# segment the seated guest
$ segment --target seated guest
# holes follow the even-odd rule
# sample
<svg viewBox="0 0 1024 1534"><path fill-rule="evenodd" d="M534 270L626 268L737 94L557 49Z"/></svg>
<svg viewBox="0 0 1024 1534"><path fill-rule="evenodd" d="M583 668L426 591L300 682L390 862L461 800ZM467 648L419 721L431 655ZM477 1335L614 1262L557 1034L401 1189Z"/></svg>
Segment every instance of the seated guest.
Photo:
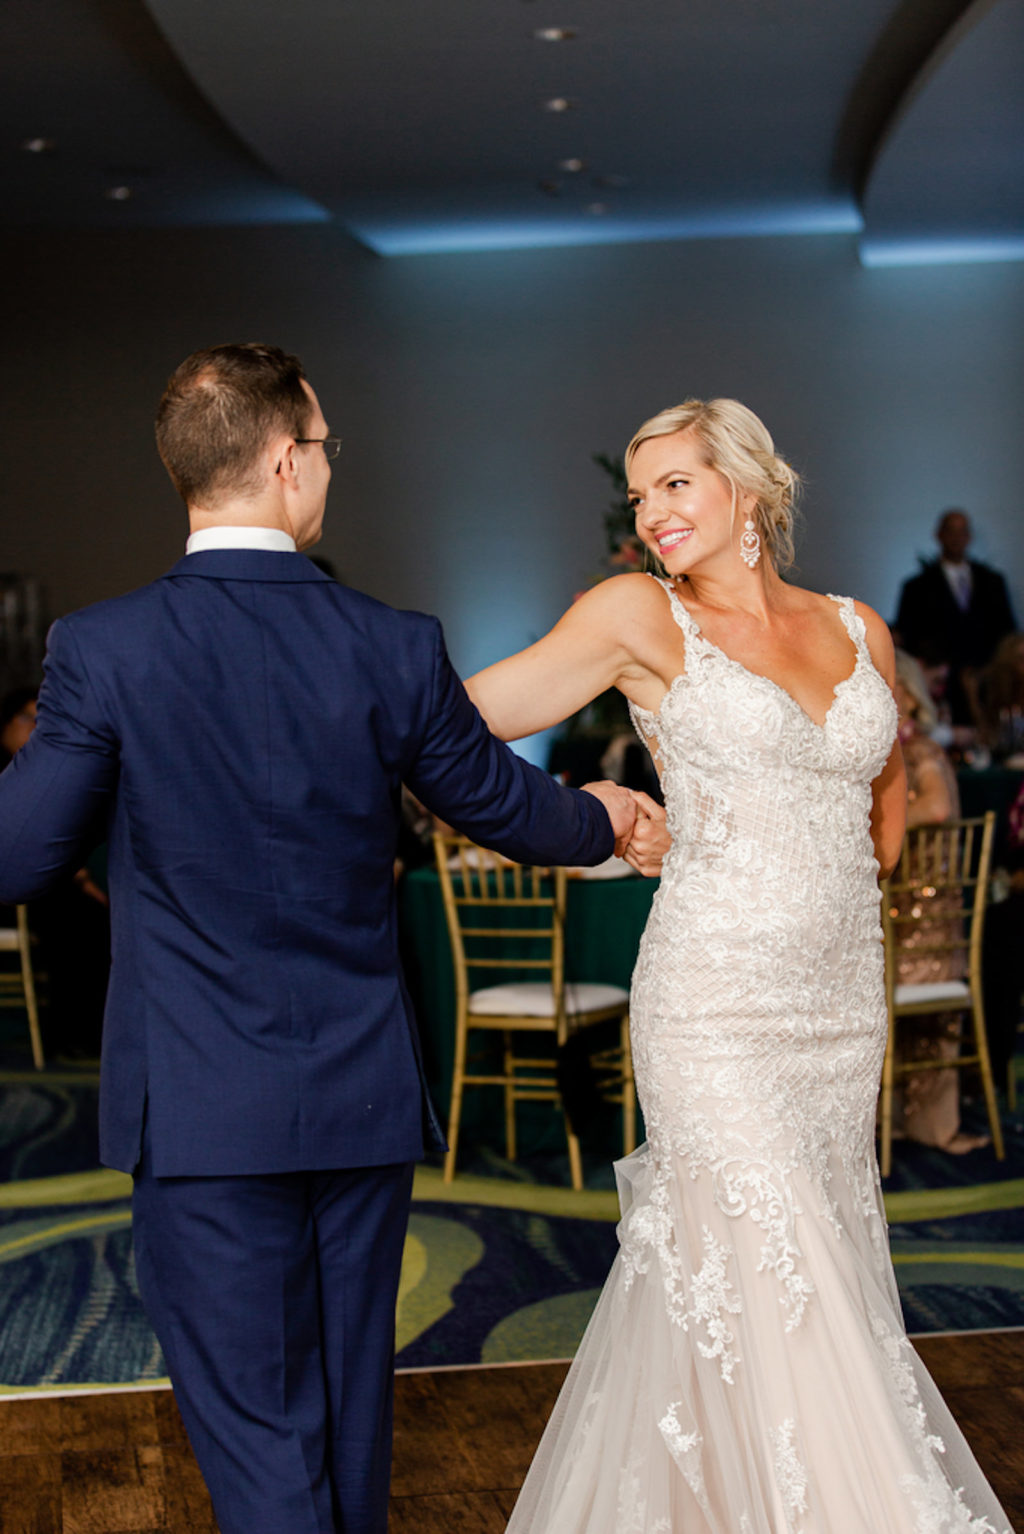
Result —
<svg viewBox="0 0 1024 1534"><path fill-rule="evenodd" d="M940 517L935 533L941 557L924 565L920 573L904 582L894 623L898 644L915 657L950 665L949 697L953 725L972 725L973 717L963 675L987 664L1001 638L1017 628L1004 578L997 570L966 557L972 533L967 512L951 508Z"/></svg>
<svg viewBox="0 0 1024 1534"><path fill-rule="evenodd" d="M927 732L936 715L920 665L906 653L897 649L895 695L899 716L899 734L907 770L908 796L907 828L959 818L960 808L956 779L946 753ZM987 1144L989 1136L965 1134L960 1128L959 1082L957 1069L925 1070L902 1077L895 1107L899 1135L958 1155ZM961 1023L955 1013L901 1019L899 1034L899 1061L903 1064L918 1060L954 1059L959 1054ZM897 981L903 985L963 978L963 958L960 951L945 955L904 953L898 962ZM951 925L959 926L959 903L956 899L947 907ZM935 907L940 921L947 913L936 896ZM939 940L937 928L929 938Z"/></svg>
<svg viewBox="0 0 1024 1534"><path fill-rule="evenodd" d="M908 774L908 826L946 821L960 814L959 797L955 774L945 750L940 743L943 738L937 709L923 669L916 658L897 648L895 694L899 716L899 733Z"/></svg>
<svg viewBox="0 0 1024 1534"><path fill-rule="evenodd" d="M977 676L972 692L979 732L983 741L997 758L1004 759L1024 754L1024 632L1013 632L1002 639L991 661Z"/></svg>
<svg viewBox="0 0 1024 1534"><path fill-rule="evenodd" d="M935 720L925 726L930 737L948 752L955 763L978 745L978 732L975 724L953 724L949 695L951 669L948 662L924 654L916 658Z"/></svg>

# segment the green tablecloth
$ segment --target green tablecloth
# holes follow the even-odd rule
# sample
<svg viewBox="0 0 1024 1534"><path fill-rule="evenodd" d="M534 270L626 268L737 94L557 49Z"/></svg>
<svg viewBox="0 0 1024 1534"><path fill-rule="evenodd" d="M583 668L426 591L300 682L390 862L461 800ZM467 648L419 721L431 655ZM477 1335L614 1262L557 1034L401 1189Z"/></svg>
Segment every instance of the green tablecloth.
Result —
<svg viewBox="0 0 1024 1534"><path fill-rule="evenodd" d="M454 976L438 875L434 869L423 868L405 875L399 891L400 930L406 975L419 1019L428 1084L443 1120L448 1110L454 1051ZM658 881L636 877L607 880L572 879L569 883L566 929L566 978L602 982L628 987L640 939ZM490 1088L467 1092L465 1127L469 1130L480 1118L479 1104L491 1096ZM529 1148L528 1128L525 1138L523 1148Z"/></svg>

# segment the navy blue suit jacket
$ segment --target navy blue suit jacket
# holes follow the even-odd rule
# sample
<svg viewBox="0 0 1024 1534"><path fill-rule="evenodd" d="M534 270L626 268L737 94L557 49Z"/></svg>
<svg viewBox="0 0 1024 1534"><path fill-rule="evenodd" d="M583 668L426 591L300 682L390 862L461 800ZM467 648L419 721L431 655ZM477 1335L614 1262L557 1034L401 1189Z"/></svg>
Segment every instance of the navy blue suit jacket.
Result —
<svg viewBox="0 0 1024 1534"><path fill-rule="evenodd" d="M73 614L52 627L36 732L0 779L0 901L25 901L75 865L88 828L103 816L108 827L113 957L104 1033L101 1096L101 1157L124 1171L136 1166L147 1114L155 1175L224 1175L366 1166L415 1159L439 1132L423 1086L415 1028L398 961L393 865L402 781L442 818L515 859L595 864L612 852L612 831L602 806L528 766L490 735L450 666L436 619L392 609L329 580L302 555L259 551L212 551L188 556L146 588Z"/></svg>

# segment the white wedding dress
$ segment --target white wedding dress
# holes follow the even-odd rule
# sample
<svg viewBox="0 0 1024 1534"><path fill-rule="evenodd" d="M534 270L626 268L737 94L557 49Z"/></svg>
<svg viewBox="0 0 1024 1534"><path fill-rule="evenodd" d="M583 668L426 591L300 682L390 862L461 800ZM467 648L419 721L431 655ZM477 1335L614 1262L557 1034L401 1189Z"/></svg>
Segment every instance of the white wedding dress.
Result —
<svg viewBox="0 0 1024 1534"><path fill-rule="evenodd" d="M648 1143L617 1166L621 1201L620 1250L514 1510L507 1534L1001 1534L1009 1523L905 1334L891 1262L874 1151L875 1107L886 1032L877 872L869 831L872 781L886 761L897 728L893 697L873 666L852 601L835 598L857 658L821 726L776 684L747 670L710 643L671 589L672 611L685 636L686 666L656 714L633 710L661 773L673 840L633 977L632 1021L636 1072Z"/></svg>

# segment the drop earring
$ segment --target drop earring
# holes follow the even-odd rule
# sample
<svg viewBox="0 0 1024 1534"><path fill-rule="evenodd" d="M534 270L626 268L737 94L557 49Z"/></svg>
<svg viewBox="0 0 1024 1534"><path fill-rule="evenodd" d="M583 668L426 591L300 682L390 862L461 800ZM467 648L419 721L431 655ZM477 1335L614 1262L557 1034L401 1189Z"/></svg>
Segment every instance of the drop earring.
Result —
<svg viewBox="0 0 1024 1534"><path fill-rule="evenodd" d="M740 539L740 556L748 567L752 569L758 564L761 556L761 540L753 520L749 517L745 523L743 532Z"/></svg>

